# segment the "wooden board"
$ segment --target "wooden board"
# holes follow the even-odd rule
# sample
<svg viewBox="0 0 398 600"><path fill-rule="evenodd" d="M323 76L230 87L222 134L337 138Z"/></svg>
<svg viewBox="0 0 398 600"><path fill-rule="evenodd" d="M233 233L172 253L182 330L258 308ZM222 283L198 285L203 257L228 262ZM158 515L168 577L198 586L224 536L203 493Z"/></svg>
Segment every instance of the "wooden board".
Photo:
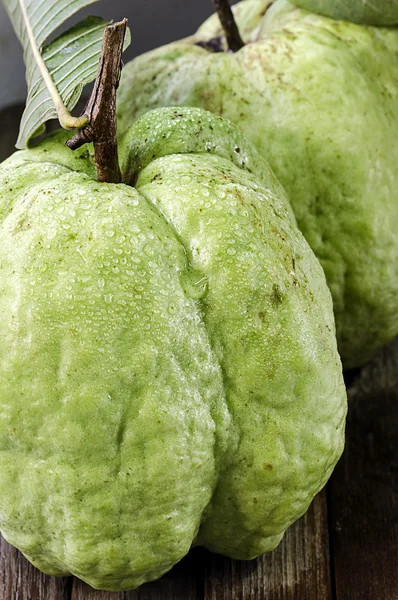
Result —
<svg viewBox="0 0 398 600"><path fill-rule="evenodd" d="M345 452L326 489L317 496L306 515L290 528L277 550L254 561L244 562L230 560L196 548L170 572L157 582L144 585L138 590L116 594L95 591L75 578L59 579L45 576L29 564L19 552L0 539L0 600L398 600L398 469L396 448L398 436L398 341L382 351L375 361L354 378L350 376L349 399L350 410L347 425L347 440ZM21 108L15 108L0 115L0 126L3 133L0 145L0 159L11 153L16 134L15 127Z"/></svg>
<svg viewBox="0 0 398 600"><path fill-rule="evenodd" d="M398 600L398 455L397 451L398 433L398 341L384 349L375 361L365 369L349 390L349 410L345 451L328 487L328 495L331 517L331 540L336 596L337 600Z"/></svg>

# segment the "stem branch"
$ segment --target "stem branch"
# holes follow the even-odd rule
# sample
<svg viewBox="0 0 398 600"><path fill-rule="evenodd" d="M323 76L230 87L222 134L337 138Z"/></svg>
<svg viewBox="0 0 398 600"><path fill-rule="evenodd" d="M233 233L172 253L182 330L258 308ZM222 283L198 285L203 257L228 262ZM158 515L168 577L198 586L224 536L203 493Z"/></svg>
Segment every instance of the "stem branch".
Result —
<svg viewBox="0 0 398 600"><path fill-rule="evenodd" d="M74 150L86 143L93 142L98 178L99 182L118 183L122 181L118 158L116 128L116 93L119 82L121 69L121 59L127 23L127 18L122 21L105 27L102 45L102 50L97 75L91 95L83 112L88 118L88 125L76 133L67 143L68 147Z"/></svg>
<svg viewBox="0 0 398 600"><path fill-rule="evenodd" d="M244 45L231 8L228 0L213 0L217 12L226 38L229 50L233 52L236 52L241 49Z"/></svg>

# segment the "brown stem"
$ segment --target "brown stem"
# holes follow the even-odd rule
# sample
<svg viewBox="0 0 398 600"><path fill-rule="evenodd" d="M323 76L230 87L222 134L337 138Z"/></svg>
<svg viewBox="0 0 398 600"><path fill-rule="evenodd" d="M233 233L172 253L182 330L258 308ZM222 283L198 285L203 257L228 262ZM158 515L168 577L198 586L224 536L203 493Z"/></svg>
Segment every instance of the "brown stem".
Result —
<svg viewBox="0 0 398 600"><path fill-rule="evenodd" d="M244 45L231 8L228 0L213 0L217 12L226 38L229 50L233 52L236 52L241 49Z"/></svg>
<svg viewBox="0 0 398 600"><path fill-rule="evenodd" d="M122 179L118 159L116 128L116 93L119 82L121 69L121 58L127 23L127 19L104 28L101 56L95 83L90 97L83 112L89 119L88 125L83 129L77 132L67 143L68 147L74 150L86 143L94 142L95 159L99 182L120 183Z"/></svg>

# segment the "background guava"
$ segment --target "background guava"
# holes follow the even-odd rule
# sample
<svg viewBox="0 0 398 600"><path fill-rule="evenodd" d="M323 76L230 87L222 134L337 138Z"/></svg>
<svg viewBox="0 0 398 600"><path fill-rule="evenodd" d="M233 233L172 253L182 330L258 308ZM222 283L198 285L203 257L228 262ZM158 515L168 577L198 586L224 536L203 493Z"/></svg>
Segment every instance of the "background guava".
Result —
<svg viewBox="0 0 398 600"><path fill-rule="evenodd" d="M366 24L380 26L389 26L398 24L398 3L394 0L292 0L293 4L312 12L318 13L335 19L355 22L361 24Z"/></svg>
<svg viewBox="0 0 398 600"><path fill-rule="evenodd" d="M246 0L234 7L239 27L247 44L237 53L213 52L208 41L223 35L218 19L214 15L194 36L153 51L130 62L123 71L119 95L119 124L122 129L150 108L169 105L199 106L232 120L255 145L271 166L287 192L300 228L322 265L333 298L339 349L345 368L360 366L369 360L380 346L398 334L398 204L397 200L398 178L398 28L364 27L311 14L281 0L272 4L267 0Z"/></svg>

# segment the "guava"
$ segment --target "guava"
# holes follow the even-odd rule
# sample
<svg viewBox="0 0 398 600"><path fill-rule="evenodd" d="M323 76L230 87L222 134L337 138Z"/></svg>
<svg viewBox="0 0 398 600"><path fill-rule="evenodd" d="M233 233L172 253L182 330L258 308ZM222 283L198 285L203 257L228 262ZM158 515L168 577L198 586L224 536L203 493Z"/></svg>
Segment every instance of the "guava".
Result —
<svg viewBox="0 0 398 600"><path fill-rule="evenodd" d="M288 526L300 516L327 480L343 449L346 396L336 343L331 297L320 265L298 229L285 194L266 162L233 125L201 110L182 108L149 112L124 134L120 153L124 184L97 183L90 149L70 150L62 145L66 135L57 133L32 150L17 152L0 167L1 242L0 333L0 528L7 541L19 548L36 567L51 575L74 574L98 589L117 590L133 588L166 572L196 544L236 558L249 559L276 547Z"/></svg>
<svg viewBox="0 0 398 600"><path fill-rule="evenodd" d="M366 24L380 26L389 26L398 24L398 4L396 0L292 0L293 4L310 11L321 14L325 16L340 20L352 21L361 24Z"/></svg>
<svg viewBox="0 0 398 600"><path fill-rule="evenodd" d="M300 228L322 265L333 298L339 349L345 368L358 367L367 362L382 345L398 333L398 143L398 29L364 27L311 14L281 0L246 0L236 6L236 19L246 45L236 53L213 51L223 49L222 33L218 18L214 16L192 37L155 50L133 60L123 70L119 95L119 124L122 129L146 111L159 106L174 105L198 106L232 120L253 143L269 163L286 190Z"/></svg>

